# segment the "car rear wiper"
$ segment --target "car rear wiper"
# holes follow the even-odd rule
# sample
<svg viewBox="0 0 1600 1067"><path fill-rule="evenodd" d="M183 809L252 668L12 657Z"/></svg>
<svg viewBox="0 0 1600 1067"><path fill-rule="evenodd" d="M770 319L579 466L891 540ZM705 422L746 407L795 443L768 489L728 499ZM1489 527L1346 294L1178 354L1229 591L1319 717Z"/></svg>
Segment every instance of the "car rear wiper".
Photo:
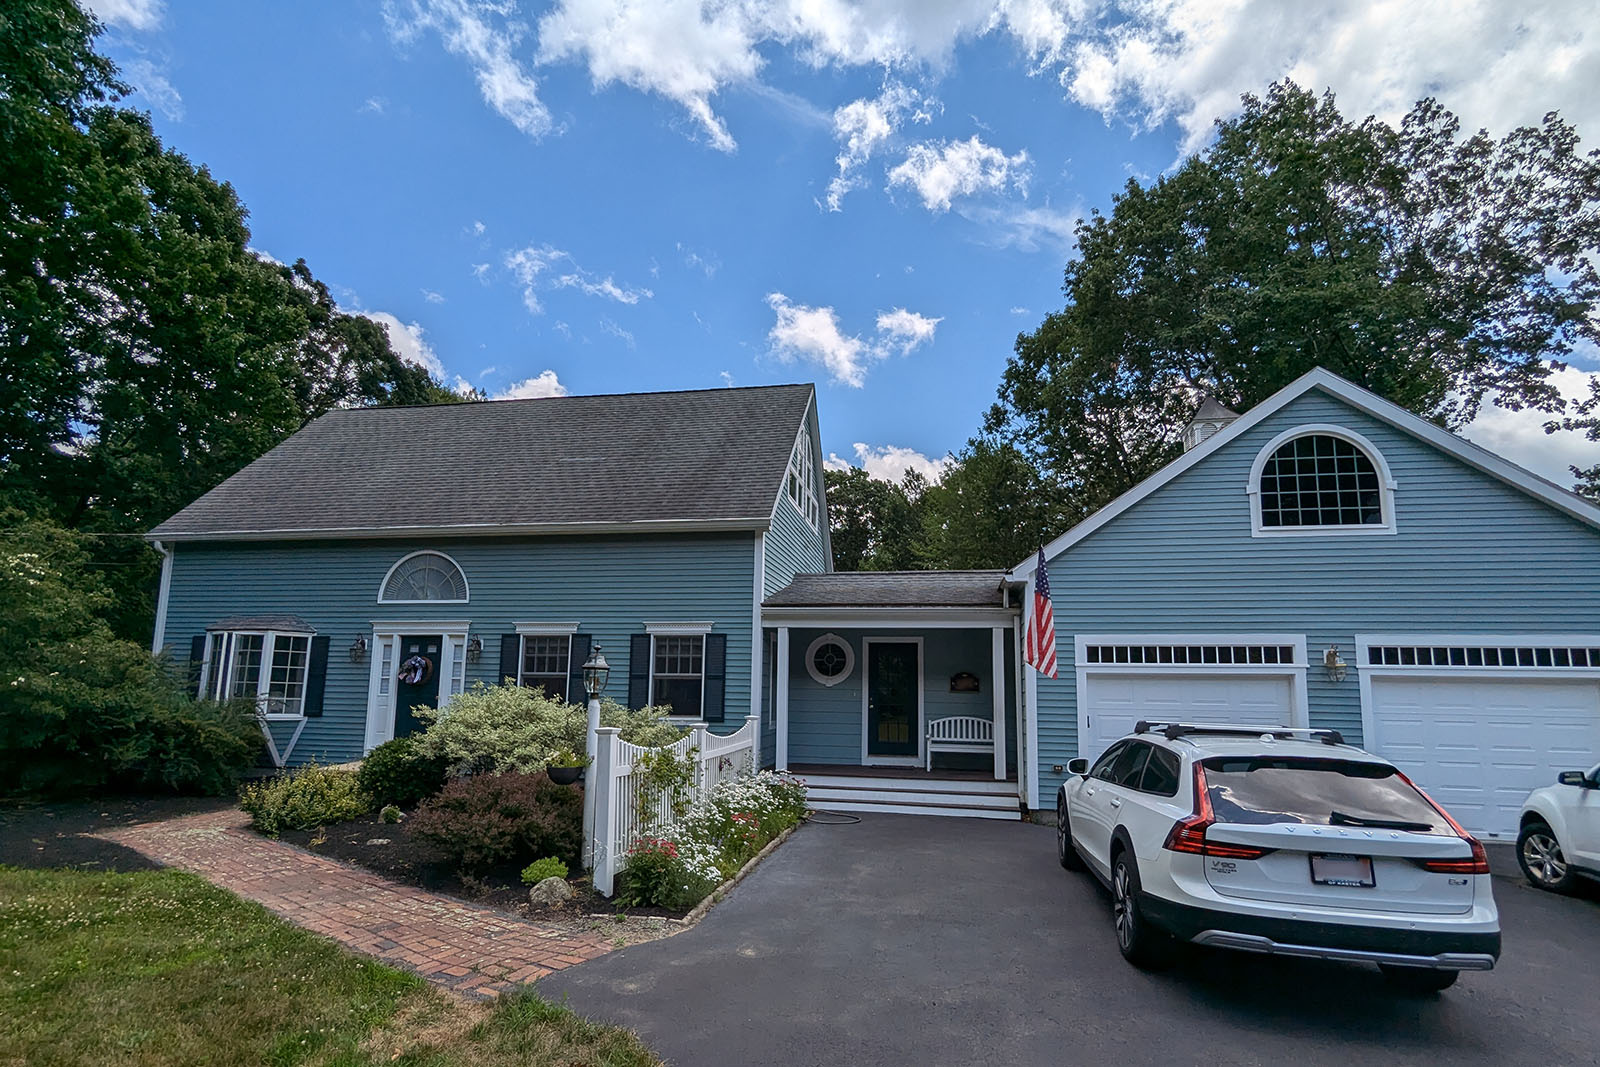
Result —
<svg viewBox="0 0 1600 1067"><path fill-rule="evenodd" d="M1432 824L1400 820L1375 819L1352 815L1335 810L1330 813L1329 821L1331 825L1338 825L1388 829L1404 831L1429 831L1433 829Z"/></svg>

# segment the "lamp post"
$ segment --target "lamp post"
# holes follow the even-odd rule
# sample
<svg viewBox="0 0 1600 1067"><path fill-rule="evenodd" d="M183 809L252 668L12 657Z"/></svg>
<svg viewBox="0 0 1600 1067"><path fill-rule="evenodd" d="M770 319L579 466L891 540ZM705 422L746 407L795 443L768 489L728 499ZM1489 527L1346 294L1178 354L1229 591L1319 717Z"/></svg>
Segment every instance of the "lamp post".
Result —
<svg viewBox="0 0 1600 1067"><path fill-rule="evenodd" d="M585 776L583 824L584 828L583 861L588 866L592 866L593 856L595 797L594 761L598 745L598 730L600 723L600 697L608 681L610 668L605 659L600 644L594 644L589 659L582 665L582 677L587 700L587 718L586 755L589 760Z"/></svg>

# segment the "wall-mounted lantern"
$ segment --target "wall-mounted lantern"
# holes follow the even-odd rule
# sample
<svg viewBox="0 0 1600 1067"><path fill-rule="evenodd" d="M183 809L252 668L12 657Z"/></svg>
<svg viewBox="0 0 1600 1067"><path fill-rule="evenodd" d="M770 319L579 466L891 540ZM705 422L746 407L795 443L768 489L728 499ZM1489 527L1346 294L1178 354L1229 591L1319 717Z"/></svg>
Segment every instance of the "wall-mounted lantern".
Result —
<svg viewBox="0 0 1600 1067"><path fill-rule="evenodd" d="M473 635L468 638L465 649L467 662L472 663L478 663L481 659L483 648L483 644L481 639L478 635Z"/></svg>
<svg viewBox="0 0 1600 1067"><path fill-rule="evenodd" d="M368 650L368 643L365 636L357 636L349 647L348 651L350 663L360 663L365 660Z"/></svg>
<svg viewBox="0 0 1600 1067"><path fill-rule="evenodd" d="M1343 682L1347 675L1347 665L1340 655L1338 645L1332 645L1325 651L1323 659L1324 667L1327 678L1330 682L1337 683Z"/></svg>

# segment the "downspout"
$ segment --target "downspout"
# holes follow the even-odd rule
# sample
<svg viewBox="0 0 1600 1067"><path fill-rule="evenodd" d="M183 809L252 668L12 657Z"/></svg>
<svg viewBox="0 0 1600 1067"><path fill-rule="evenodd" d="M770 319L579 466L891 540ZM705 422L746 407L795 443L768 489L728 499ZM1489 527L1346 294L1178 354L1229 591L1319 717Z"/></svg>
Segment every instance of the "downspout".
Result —
<svg viewBox="0 0 1600 1067"><path fill-rule="evenodd" d="M165 634L173 559L173 551L157 540L152 542L153 547L162 557L161 571L151 647L152 654L159 654L165 645Z"/></svg>

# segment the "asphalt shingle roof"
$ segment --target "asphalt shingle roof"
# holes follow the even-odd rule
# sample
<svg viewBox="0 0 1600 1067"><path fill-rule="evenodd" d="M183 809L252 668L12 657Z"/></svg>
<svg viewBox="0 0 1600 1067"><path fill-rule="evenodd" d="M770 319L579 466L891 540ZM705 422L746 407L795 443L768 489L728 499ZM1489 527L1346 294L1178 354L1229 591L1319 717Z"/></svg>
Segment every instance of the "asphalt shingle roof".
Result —
<svg viewBox="0 0 1600 1067"><path fill-rule="evenodd" d="M316 534L381 530L448 529L462 533L493 533L497 527L617 526L642 523L764 526L769 518L814 387L805 384L715 390L546 398L413 407L340 410L324 415L151 531L151 538Z"/></svg>
<svg viewBox="0 0 1600 1067"><path fill-rule="evenodd" d="M997 570L972 571L838 572L819 574L796 574L788 586L776 592L763 603L769 607L1003 607L1002 586L1006 572Z"/></svg>

